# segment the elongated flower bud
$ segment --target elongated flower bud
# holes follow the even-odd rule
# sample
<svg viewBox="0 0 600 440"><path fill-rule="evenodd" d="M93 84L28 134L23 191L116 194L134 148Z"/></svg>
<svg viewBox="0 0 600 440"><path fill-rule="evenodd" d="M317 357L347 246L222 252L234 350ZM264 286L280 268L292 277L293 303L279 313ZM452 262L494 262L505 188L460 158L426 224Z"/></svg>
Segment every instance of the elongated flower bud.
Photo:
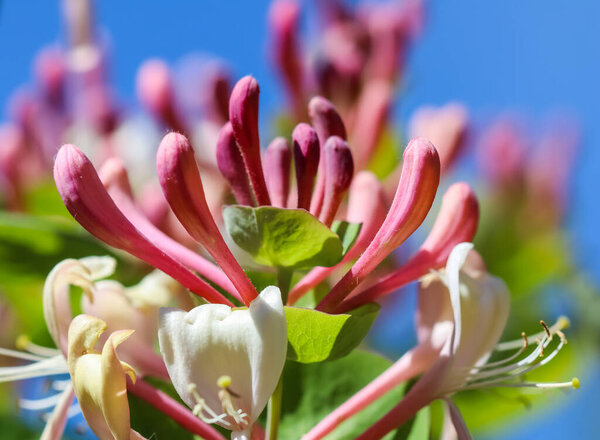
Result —
<svg viewBox="0 0 600 440"><path fill-rule="evenodd" d="M246 304L250 303L258 294L256 290L234 257L224 241L214 221L206 202L202 183L196 162L193 149L185 136L175 133L170 133L164 137L159 147L157 155L157 165L159 180L166 198L173 211L183 226L194 239L203 245L231 280Z"/></svg>
<svg viewBox="0 0 600 440"><path fill-rule="evenodd" d="M286 139L282 137L277 137L271 143L267 149L264 160L265 169L267 180L268 189L273 206L284 208L287 207L287 203L289 192L290 181L291 153L289 145Z"/></svg>
<svg viewBox="0 0 600 440"><path fill-rule="evenodd" d="M272 31L273 49L272 54L277 68L282 78L287 91L290 97L296 115L299 116L303 113L303 67L301 63L302 57L299 45L298 36L298 25L300 10L296 1L292 0L278 0L271 5L269 16L269 23Z"/></svg>
<svg viewBox="0 0 600 440"><path fill-rule="evenodd" d="M258 122L259 100L259 87L255 78L247 76L237 82L231 94L229 106L229 115L235 138L239 146L257 201L259 205L270 205L270 201L263 172L261 160Z"/></svg>
<svg viewBox="0 0 600 440"><path fill-rule="evenodd" d="M444 195L441 208L431 232L419 249L403 266L386 276L359 294L343 302L336 311L340 312L351 310L361 305L375 300L426 274L429 270L441 268L445 263L453 248L459 243L472 241L477 229L479 218L479 209L477 199L474 193L466 183L456 183L451 186Z"/></svg>
<svg viewBox="0 0 600 440"><path fill-rule="evenodd" d="M67 74L67 68L65 54L61 51L55 48L48 48L39 53L35 62L35 70L37 81L41 87L45 100L57 109L62 109L64 102L65 83Z"/></svg>
<svg viewBox="0 0 600 440"><path fill-rule="evenodd" d="M338 208L351 183L354 171L354 165L351 151L345 141L339 137L333 136L328 139L323 150L324 155L323 159L323 163L325 175L324 198L319 220L329 227L333 221Z"/></svg>
<svg viewBox="0 0 600 440"><path fill-rule="evenodd" d="M316 132L310 125L303 123L297 125L292 134L294 154L294 161L297 184L297 207L308 210L310 206L310 201L319 165L320 151L320 143Z"/></svg>
<svg viewBox="0 0 600 440"><path fill-rule="evenodd" d="M162 60L154 59L145 62L140 68L137 75L137 94L140 101L149 112L166 126L171 129L182 133L186 131L185 126L177 110L171 76L168 66Z"/></svg>
<svg viewBox="0 0 600 440"><path fill-rule="evenodd" d="M346 130L341 118L331 103L327 99L317 96L311 99L308 106L309 115L312 124L319 138L321 148L322 150L328 138L332 136L338 136L346 141L347 137ZM318 178L311 202L310 211L314 216L319 216L323 203L325 179L325 172L322 165L320 165Z"/></svg>
<svg viewBox="0 0 600 440"><path fill-rule="evenodd" d="M117 206L132 224L153 243L158 247L182 263L223 288L237 298L237 292L231 282L218 267L193 251L174 240L156 227L139 209L134 202L127 171L120 160L116 158L111 158L104 163L100 170L100 178L110 196Z"/></svg>
<svg viewBox="0 0 600 440"><path fill-rule="evenodd" d="M232 127L230 122L227 122L222 128L219 134L217 145L217 164L220 171L225 178L229 183L232 191L238 203L243 205L254 206L256 205L250 184L248 174L241 153L234 136Z"/></svg>
<svg viewBox="0 0 600 440"><path fill-rule="evenodd" d="M205 75L203 82L203 88L208 91L202 98L203 109L207 117L219 125L223 124L229 120L229 98L231 91L231 79L228 69L220 63L215 63Z"/></svg>
<svg viewBox="0 0 600 440"><path fill-rule="evenodd" d="M109 245L128 252L170 275L193 292L212 302L230 304L230 302L204 281L157 247L146 238L123 214L115 204L106 191L89 159L76 147L72 145L64 145L58 152L54 169L54 176L58 191L66 207L73 216L88 232Z"/></svg>
<svg viewBox="0 0 600 440"><path fill-rule="evenodd" d="M317 308L323 311L331 311L388 255L408 238L421 224L428 212L434 199L439 181L439 158L433 145L422 137L411 140L404 153L403 171L396 194L387 216L381 227L371 243L353 266L322 301Z"/></svg>

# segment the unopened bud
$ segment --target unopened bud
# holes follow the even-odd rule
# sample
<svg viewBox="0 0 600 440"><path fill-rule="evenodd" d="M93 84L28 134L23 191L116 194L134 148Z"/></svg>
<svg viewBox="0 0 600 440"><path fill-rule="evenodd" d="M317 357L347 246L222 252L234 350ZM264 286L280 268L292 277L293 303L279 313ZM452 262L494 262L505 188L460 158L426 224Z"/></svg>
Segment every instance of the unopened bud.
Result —
<svg viewBox="0 0 600 440"><path fill-rule="evenodd" d="M251 206L255 206L255 203L244 161L234 136L232 127L229 121L220 129L217 145L217 164L220 171L225 178L229 183L232 191L238 203L244 205Z"/></svg>
<svg viewBox="0 0 600 440"><path fill-rule="evenodd" d="M265 171L269 193L273 206L284 208L287 207L287 202L289 193L290 181L291 153L289 145L286 139L282 137L276 137L270 144L265 153L264 161Z"/></svg>
<svg viewBox="0 0 600 440"><path fill-rule="evenodd" d="M297 184L297 207L308 210L310 206L310 202L317 173L319 167L320 147L318 136L311 126L304 123L297 125L292 134L294 154L294 160Z"/></svg>

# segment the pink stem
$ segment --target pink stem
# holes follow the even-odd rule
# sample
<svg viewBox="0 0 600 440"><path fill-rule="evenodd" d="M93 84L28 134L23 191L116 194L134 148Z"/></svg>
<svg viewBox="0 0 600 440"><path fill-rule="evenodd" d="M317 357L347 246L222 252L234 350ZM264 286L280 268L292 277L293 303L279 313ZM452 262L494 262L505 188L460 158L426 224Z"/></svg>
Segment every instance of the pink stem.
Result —
<svg viewBox="0 0 600 440"><path fill-rule="evenodd" d="M226 440L216 429L197 418L191 411L180 404L163 392L156 389L144 381L140 379L134 384L128 381L128 391L145 401L172 419L182 427L187 430L207 440Z"/></svg>
<svg viewBox="0 0 600 440"><path fill-rule="evenodd" d="M317 440L323 438L343 422L356 414L403 382L415 376L425 370L435 359L437 353L427 346L421 344L406 353L396 362L379 376L331 413L304 436L301 440Z"/></svg>

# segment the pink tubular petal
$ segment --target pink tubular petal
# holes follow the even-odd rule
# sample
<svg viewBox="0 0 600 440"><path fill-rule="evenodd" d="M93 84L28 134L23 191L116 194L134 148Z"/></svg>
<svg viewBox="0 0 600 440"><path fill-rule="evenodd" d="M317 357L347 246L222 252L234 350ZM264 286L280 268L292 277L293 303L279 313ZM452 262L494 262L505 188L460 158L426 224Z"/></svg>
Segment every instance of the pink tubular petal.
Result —
<svg viewBox="0 0 600 440"><path fill-rule="evenodd" d="M249 206L254 206L256 205L250 184L248 174L238 145L235 139L231 123L227 122L220 130L217 145L217 164L220 171L225 178L229 183L232 191L238 203Z"/></svg>
<svg viewBox="0 0 600 440"><path fill-rule="evenodd" d="M51 415L47 422L41 435L40 440L59 440L62 438L68 417L68 411L75 397L72 384L70 382L63 391L58 402L53 410Z"/></svg>
<svg viewBox="0 0 600 440"><path fill-rule="evenodd" d="M472 438L460 411L454 402L449 398L444 399L447 405L450 415L451 420L457 435L457 440L471 440Z"/></svg>
<svg viewBox="0 0 600 440"><path fill-rule="evenodd" d="M218 228L215 223L206 202L202 183L192 147L185 136L175 133L170 133L164 137L159 147L157 155L157 164L159 180L166 198L175 214L188 233L205 248L230 279L247 306L258 294L256 290L225 243Z"/></svg>
<svg viewBox="0 0 600 440"><path fill-rule="evenodd" d="M296 1L292 0L278 0L272 4L269 13L269 23L272 31L273 49L272 54L276 65L286 87L286 90L290 96L294 110L297 116L303 115L303 89L304 73L301 61L302 57L299 43L298 32L298 25L300 10Z"/></svg>
<svg viewBox="0 0 600 440"><path fill-rule="evenodd" d="M178 262L151 243L123 214L115 204L106 191L89 159L76 147L72 145L63 145L57 155L54 170L54 176L58 191L66 207L73 216L88 232L109 245L128 252L168 274L193 292L203 297L211 302L232 305L229 301L213 288Z"/></svg>
<svg viewBox="0 0 600 440"><path fill-rule="evenodd" d="M332 312L342 300L355 289L375 267L396 248L401 244L420 226L432 205L438 185L440 172L438 155L433 145L422 137L411 140L404 153L403 171L396 194L387 216L381 227L371 243L353 266L318 305L317 310Z"/></svg>
<svg viewBox="0 0 600 440"><path fill-rule="evenodd" d="M127 172L120 160L116 158L111 158L104 163L99 172L101 180L109 194L117 206L132 224L154 244L182 263L223 288L240 300L232 283L218 267L193 251L175 241L157 228L138 208L133 201Z"/></svg>
<svg viewBox="0 0 600 440"><path fill-rule="evenodd" d="M326 99L317 95L311 99L308 105L309 116L312 124L319 138L319 142L322 150L328 138L332 136L338 136L346 141L347 138L346 129L340 116L331 103ZM310 211L314 216L319 216L324 198L325 173L322 165L320 165L317 181L310 207Z"/></svg>
<svg viewBox="0 0 600 440"><path fill-rule="evenodd" d="M140 68L137 75L137 94L140 101L144 107L166 126L175 131L186 132L186 127L177 111L177 109L170 71L167 65L161 60L153 59L145 62Z"/></svg>
<svg viewBox="0 0 600 440"><path fill-rule="evenodd" d="M163 392L156 389L139 378L134 385L131 381L127 381L127 388L129 392L145 401L168 416L185 429L207 440L226 440L215 428L203 422L189 410Z"/></svg>
<svg viewBox="0 0 600 440"><path fill-rule="evenodd" d="M297 185L297 207L308 210L315 180L319 166L320 150L320 146L318 136L311 126L302 122L296 126L292 134L294 157Z"/></svg>
<svg viewBox="0 0 600 440"><path fill-rule="evenodd" d="M259 205L270 205L270 201L263 172L261 160L258 120L259 104L259 89L258 82L252 76L246 76L238 81L232 91L229 104L229 114L234 136L240 149L252 187Z"/></svg>
<svg viewBox="0 0 600 440"><path fill-rule="evenodd" d="M380 375L332 412L301 438L304 440L316 440L322 438L328 434L344 421L350 418L405 381L421 373L433 363L437 357L438 353L428 349L421 344L406 353L397 361Z"/></svg>
<svg viewBox="0 0 600 440"><path fill-rule="evenodd" d="M265 170L267 178L267 185L273 206L284 208L287 207L287 202L289 193L290 183L291 151L288 143L286 139L282 137L276 137L270 144L265 154L264 161Z"/></svg>
<svg viewBox="0 0 600 440"><path fill-rule="evenodd" d="M354 172L354 165L351 151L345 141L341 138L337 136L332 136L327 141L323 149L323 168L325 176L324 192L323 203L319 218L322 223L329 227L332 223L339 207L351 183Z"/></svg>
<svg viewBox="0 0 600 440"><path fill-rule="evenodd" d="M387 213L382 186L375 175L367 171L362 171L355 176L349 191L349 198L347 216L346 221L353 223L361 223L362 225L360 233L354 245L347 253L339 264L333 267L317 267L312 270L293 287L288 298L288 304L292 305L307 292L313 288L335 271L356 258L364 251L375 235L383 222Z"/></svg>
<svg viewBox="0 0 600 440"><path fill-rule="evenodd" d="M479 218L479 209L477 199L474 193L466 183L456 183L451 186L444 195L441 208L431 232L419 249L403 266L386 276L365 290L343 302L335 311L342 313L374 300L396 290L404 285L417 279L426 274L429 270L443 267L452 249L459 243L472 241L477 229Z"/></svg>

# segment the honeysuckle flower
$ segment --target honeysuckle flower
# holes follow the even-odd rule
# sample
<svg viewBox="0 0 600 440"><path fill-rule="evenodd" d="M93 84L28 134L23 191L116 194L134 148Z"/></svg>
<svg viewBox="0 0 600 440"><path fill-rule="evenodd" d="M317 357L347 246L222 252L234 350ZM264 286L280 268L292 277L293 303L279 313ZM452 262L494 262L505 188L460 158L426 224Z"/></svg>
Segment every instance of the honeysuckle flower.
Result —
<svg viewBox="0 0 600 440"><path fill-rule="evenodd" d="M378 439L405 422L434 400L443 399L449 403L452 420L461 440L470 438L459 411L449 398L459 390L501 386L549 388L580 386L577 379L564 383L528 383L520 380L524 374L547 363L556 356L566 342L561 330L568 324L566 318L560 318L552 328L545 325L542 333L505 343L498 343L508 317L509 307L509 293L503 282L487 273L478 254L471 253L472 243L461 243L455 247L449 257L445 270L427 275L422 279L417 316L417 346L409 351L387 370L329 415L305 436L303 440L315 440L323 437L341 423L404 381L426 371L397 406L391 410L358 438L365 440ZM487 362L493 351L502 352L508 350L518 351L499 361ZM558 339L549 354L543 351Z"/></svg>
<svg viewBox="0 0 600 440"><path fill-rule="evenodd" d="M220 130L217 145L216 157L219 170L228 182L230 186L234 196L239 204L250 206L255 206L256 202L253 194L245 164L237 143L235 139L231 123L227 122Z"/></svg>
<svg viewBox="0 0 600 440"><path fill-rule="evenodd" d="M300 123L294 129L292 133L294 163L296 179L297 197L297 208L310 209L310 203L316 176L319 167L320 151L320 143L316 131L309 125L305 123Z"/></svg>
<svg viewBox="0 0 600 440"><path fill-rule="evenodd" d="M105 342L101 352L96 351L95 347L101 335L107 328L106 323L100 319L89 315L79 315L73 319L69 327L68 336L68 365L73 385L74 392L78 399L82 412L92 431L102 439L128 440L145 438L130 427L127 393L126 375L135 383L136 375L133 367L120 360L116 352L116 347L132 335L133 330L120 330L112 333Z"/></svg>
<svg viewBox="0 0 600 440"><path fill-rule="evenodd" d="M282 137L276 137L269 145L264 155L264 166L266 174L267 186L273 206L283 208L287 207L289 193L291 165L291 151L286 139Z"/></svg>
<svg viewBox="0 0 600 440"><path fill-rule="evenodd" d="M333 136L328 139L323 147L323 152L322 156L323 164L323 171L325 176L323 202L319 215L319 220L327 226L331 226L341 202L349 188L354 174L354 166L353 157L349 147L343 139L336 136Z"/></svg>
<svg viewBox="0 0 600 440"><path fill-rule="evenodd" d="M232 439L249 439L252 426L264 408L279 380L286 357L287 343L286 322L279 288L271 286L263 290L257 298L252 301L247 309L232 309L226 306L214 304L201 305L188 312L170 308L162 309L160 314L159 335L160 348L173 384L179 395L198 417L209 423L216 423L232 431Z"/></svg>

